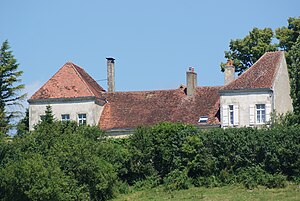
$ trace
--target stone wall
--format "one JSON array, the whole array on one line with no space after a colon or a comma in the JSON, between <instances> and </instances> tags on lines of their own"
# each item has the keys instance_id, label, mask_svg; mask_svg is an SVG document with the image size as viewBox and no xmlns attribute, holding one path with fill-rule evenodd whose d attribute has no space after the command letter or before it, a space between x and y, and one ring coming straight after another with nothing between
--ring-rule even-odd
<instances>
[{"instance_id":1,"label":"stone wall","mask_svg":"<svg viewBox=\"0 0 300 201\"><path fill-rule=\"evenodd\" d=\"M101 113L102 113L103 107L103 106L96 104L94 100L90 100L70 101L50 101L46 102L40 102L30 103L29 108L29 118L30 120L29 125L29 129L33 131L33 126L37 124L40 120L40 117L45 114L44 113L47 105L51 105L54 116L57 120L61 120L61 115L64 114L69 114L70 116L70 120L77 121L78 121L78 114L86 114L87 120L87 124L90 125L98 125Z\"/></svg>"}]
</instances>

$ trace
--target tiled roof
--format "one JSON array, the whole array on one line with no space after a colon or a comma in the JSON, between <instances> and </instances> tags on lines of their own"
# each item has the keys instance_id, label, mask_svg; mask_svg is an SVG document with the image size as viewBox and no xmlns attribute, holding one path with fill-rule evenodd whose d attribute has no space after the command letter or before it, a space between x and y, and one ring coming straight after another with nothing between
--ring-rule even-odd
<instances>
[{"instance_id":1,"label":"tiled roof","mask_svg":"<svg viewBox=\"0 0 300 201\"><path fill-rule=\"evenodd\" d=\"M61 69L41 87L37 92L33 94L30 100L60 98L68 98L91 97L95 97L99 98L105 90L90 76L80 67L70 62L65 63Z\"/></svg>"},{"instance_id":2,"label":"tiled roof","mask_svg":"<svg viewBox=\"0 0 300 201\"><path fill-rule=\"evenodd\" d=\"M284 51L277 51L275 52L268 52L266 53L245 72L241 75L235 80L224 87L223 90L234 90L247 89L268 88L272 88L274 79L276 75L277 70L284 55Z\"/></svg>"},{"instance_id":3,"label":"tiled roof","mask_svg":"<svg viewBox=\"0 0 300 201\"><path fill-rule=\"evenodd\" d=\"M187 96L185 93L185 88L181 88L173 90L147 91L139 92L118 92L105 94L108 103L104 107L100 120L100 128L105 130L109 129L126 128L134 128L141 125L152 125L156 123L167 121L172 122L180 122L192 124L198 124L199 116L208 116L208 120L207 124L219 124L218 114L219 106L219 92L220 87L198 87L195 92L195 96Z\"/></svg>"}]
</instances>

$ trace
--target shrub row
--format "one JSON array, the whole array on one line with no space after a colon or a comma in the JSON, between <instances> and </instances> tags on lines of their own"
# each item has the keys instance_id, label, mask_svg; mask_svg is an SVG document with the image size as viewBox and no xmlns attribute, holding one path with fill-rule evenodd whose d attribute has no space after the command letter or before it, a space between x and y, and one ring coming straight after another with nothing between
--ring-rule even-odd
<instances>
[{"instance_id":1,"label":"shrub row","mask_svg":"<svg viewBox=\"0 0 300 201\"><path fill-rule=\"evenodd\" d=\"M300 173L300 127L284 127L257 129L253 128L198 130L193 126L180 124L168 123L162 123L151 127L146 128L144 127L138 128L134 134L123 145L127 148L126 159L121 167L127 170L122 172L122 179L130 184L134 184L137 181L149 180L149 178L156 179L155 183L168 185L170 189L187 188L189 182L197 186L214 186L235 183L243 183L247 188L252 188L258 185L263 185L269 187L280 187L284 186L287 180L299 181Z\"/></svg>"},{"instance_id":2,"label":"shrub row","mask_svg":"<svg viewBox=\"0 0 300 201\"><path fill-rule=\"evenodd\" d=\"M139 127L133 135L125 139L115 139L105 138L104 133L95 127L79 126L74 122L57 122L49 117L35 127L35 131L23 133L15 137L11 142L0 140L0 200L106 200L111 198L118 192L124 193L128 192L128 185L132 185L136 188L150 188L163 184L168 191L188 188L192 185L210 187L238 183L244 184L248 188L254 188L260 184L270 188L285 186L287 181L300 181L300 126L257 129L253 128L199 130L194 126L175 123L161 123L151 127Z\"/></svg>"}]
</instances>

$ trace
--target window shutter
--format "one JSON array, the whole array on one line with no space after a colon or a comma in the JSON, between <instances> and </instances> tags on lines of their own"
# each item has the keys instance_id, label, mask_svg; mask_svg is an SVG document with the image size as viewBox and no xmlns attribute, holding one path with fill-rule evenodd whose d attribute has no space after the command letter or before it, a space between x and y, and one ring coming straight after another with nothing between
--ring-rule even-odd
<instances>
[{"instance_id":1,"label":"window shutter","mask_svg":"<svg viewBox=\"0 0 300 201\"><path fill-rule=\"evenodd\" d=\"M228 126L229 122L228 115L228 107L229 106L225 105L223 106L222 107L222 122L223 126Z\"/></svg>"},{"instance_id":2,"label":"window shutter","mask_svg":"<svg viewBox=\"0 0 300 201\"><path fill-rule=\"evenodd\" d=\"M239 106L238 105L234 105L233 107L234 111L234 125L239 125Z\"/></svg>"},{"instance_id":3,"label":"window shutter","mask_svg":"<svg viewBox=\"0 0 300 201\"><path fill-rule=\"evenodd\" d=\"M270 116L272 111L271 104L266 104L266 122L267 124L270 120Z\"/></svg>"},{"instance_id":4,"label":"window shutter","mask_svg":"<svg viewBox=\"0 0 300 201\"><path fill-rule=\"evenodd\" d=\"M249 112L249 123L250 125L254 125L255 123L255 105L250 105Z\"/></svg>"}]
</instances>

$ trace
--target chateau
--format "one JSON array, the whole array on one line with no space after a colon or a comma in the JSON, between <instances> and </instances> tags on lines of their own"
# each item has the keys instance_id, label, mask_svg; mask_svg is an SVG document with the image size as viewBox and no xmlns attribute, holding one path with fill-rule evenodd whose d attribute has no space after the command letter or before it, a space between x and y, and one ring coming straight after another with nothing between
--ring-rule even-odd
<instances>
[{"instance_id":1,"label":"chateau","mask_svg":"<svg viewBox=\"0 0 300 201\"><path fill-rule=\"evenodd\" d=\"M56 119L67 121L71 120L76 121L80 124L97 125L102 129L112 133L127 133L141 125L152 125L161 122L179 122L193 124L202 127L239 127L258 126L269 124L271 112L282 113L292 110L292 101L290 97L290 88L287 67L283 51L266 52L252 67L235 79L235 69L232 62L228 62L225 68L225 86L197 86L197 75L191 67L186 73L186 86L182 85L178 89L131 92L115 92L114 70L115 60L107 57L107 69L108 91L104 90L84 69L70 62L63 65L39 90L35 92L29 100L29 109L30 129L32 130L39 121L45 110L47 105L51 106Z\"/></svg>"}]
</instances>

